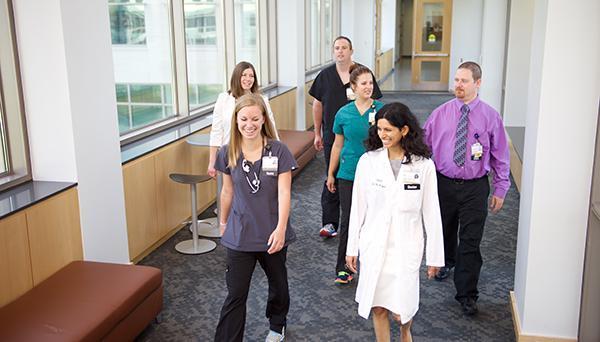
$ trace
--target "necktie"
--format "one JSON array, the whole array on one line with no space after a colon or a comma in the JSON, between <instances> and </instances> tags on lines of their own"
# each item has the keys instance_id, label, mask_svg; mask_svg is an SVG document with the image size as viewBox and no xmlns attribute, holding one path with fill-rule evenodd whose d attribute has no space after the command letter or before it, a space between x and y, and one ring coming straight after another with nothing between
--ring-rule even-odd
<instances>
[{"instance_id":1,"label":"necktie","mask_svg":"<svg viewBox=\"0 0 600 342\"><path fill-rule=\"evenodd\" d=\"M461 115L457 126L456 135L456 141L455 146L454 155L453 159L457 166L463 166L465 162L465 157L467 145L467 133L468 115L470 111L469 107L466 104L461 107Z\"/></svg>"}]
</instances>

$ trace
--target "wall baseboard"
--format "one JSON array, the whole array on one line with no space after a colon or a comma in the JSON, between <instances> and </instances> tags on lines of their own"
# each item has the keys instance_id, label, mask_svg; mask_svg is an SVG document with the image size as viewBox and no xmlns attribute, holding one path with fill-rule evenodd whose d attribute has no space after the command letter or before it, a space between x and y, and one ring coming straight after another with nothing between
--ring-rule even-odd
<instances>
[{"instance_id":1,"label":"wall baseboard","mask_svg":"<svg viewBox=\"0 0 600 342\"><path fill-rule=\"evenodd\" d=\"M511 312L512 314L513 324L515 332L515 337L517 342L576 342L578 339L573 339L552 337L540 336L524 335L521 331L520 321L517 308L516 299L514 291L510 291Z\"/></svg>"}]
</instances>

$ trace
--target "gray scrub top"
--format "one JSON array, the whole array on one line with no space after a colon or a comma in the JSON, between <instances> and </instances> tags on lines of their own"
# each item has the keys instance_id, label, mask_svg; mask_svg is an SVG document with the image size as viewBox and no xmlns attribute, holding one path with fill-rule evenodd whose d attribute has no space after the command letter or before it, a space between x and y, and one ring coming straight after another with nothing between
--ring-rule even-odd
<instances>
[{"instance_id":1,"label":"gray scrub top","mask_svg":"<svg viewBox=\"0 0 600 342\"><path fill-rule=\"evenodd\" d=\"M276 227L278 222L278 175L270 176L261 171L262 165L262 158L254 163L249 163L250 170L246 173L242 167L243 156L239 158L235 168L229 169L227 158L228 145L224 145L219 151L215 164L215 169L231 176L234 190L233 201L225 232L221 239L221 244L226 247L237 251L258 252L267 251L269 247L267 243L269 237ZM263 156L269 156L268 146L272 155L278 157L278 167L277 174L286 172L297 168L297 163L287 146L277 140L268 141L267 148L263 149ZM288 220L285 247L297 238ZM256 193L252 193L251 187L247 182L254 180L254 172L260 180L260 187Z\"/></svg>"}]
</instances>

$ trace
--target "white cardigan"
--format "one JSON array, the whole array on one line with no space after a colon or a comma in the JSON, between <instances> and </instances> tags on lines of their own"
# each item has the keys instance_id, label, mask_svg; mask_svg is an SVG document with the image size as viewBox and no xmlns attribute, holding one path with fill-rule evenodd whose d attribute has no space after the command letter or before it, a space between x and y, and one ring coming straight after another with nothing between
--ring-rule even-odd
<instances>
[{"instance_id":1,"label":"white cardigan","mask_svg":"<svg viewBox=\"0 0 600 342\"><path fill-rule=\"evenodd\" d=\"M235 109L236 99L227 92L224 92L219 95L214 107L212 121L212 126L210 134L210 147L220 147L229 143L231 127L231 119ZM279 135L278 135L273 114L268 100L263 94L262 96L266 107L268 116L275 130L276 139L279 140Z\"/></svg>"}]
</instances>

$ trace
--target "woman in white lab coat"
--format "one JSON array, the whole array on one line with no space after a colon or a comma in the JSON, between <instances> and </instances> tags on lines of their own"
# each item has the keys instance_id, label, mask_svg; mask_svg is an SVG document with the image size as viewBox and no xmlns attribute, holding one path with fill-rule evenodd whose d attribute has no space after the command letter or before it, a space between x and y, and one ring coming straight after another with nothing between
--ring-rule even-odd
<instances>
[{"instance_id":1,"label":"woman in white lab coat","mask_svg":"<svg viewBox=\"0 0 600 342\"><path fill-rule=\"evenodd\" d=\"M216 177L216 171L214 166L219 148L229 142L231 126L231 119L233 115L237 99L245 94L250 93L260 94L255 70L253 64L243 61L237 64L234 69L230 81L230 89L226 92L219 94L213 110L212 125L210 136L209 165L206 173L212 177ZM261 95L264 101L269 119L273 127L276 140L279 140L274 118L268 99L263 95Z\"/></svg>"},{"instance_id":2,"label":"woman in white lab coat","mask_svg":"<svg viewBox=\"0 0 600 342\"><path fill-rule=\"evenodd\" d=\"M423 132L414 116L406 106L400 103L392 103L384 106L376 115L376 124L370 129L366 152L358 162L353 191L346 262L351 271L357 272L357 264L360 259L360 272L356 295L359 315L367 319L372 311L375 334L378 341L390 341L390 326L389 313L401 325L402 341L412 341L410 326L419 306L419 273L424 247L423 222L427 236L426 260L428 278L432 278L444 263L442 227L437 191L436 173L430 150L423 142Z\"/></svg>"}]
</instances>

